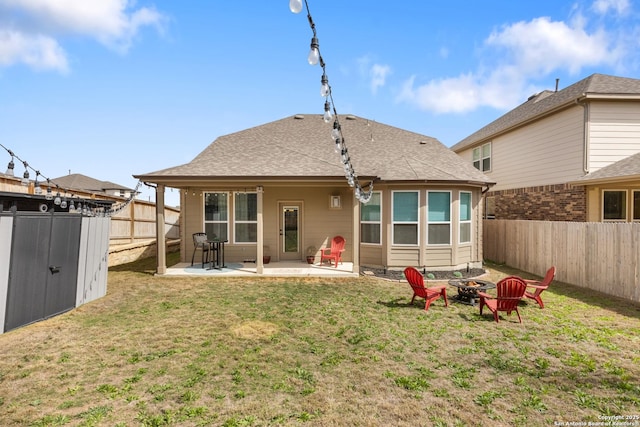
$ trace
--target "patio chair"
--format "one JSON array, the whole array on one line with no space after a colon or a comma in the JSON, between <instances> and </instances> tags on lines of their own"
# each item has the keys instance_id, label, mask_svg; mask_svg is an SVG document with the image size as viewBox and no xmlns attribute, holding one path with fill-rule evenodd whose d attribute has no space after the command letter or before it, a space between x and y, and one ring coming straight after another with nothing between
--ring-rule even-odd
<instances>
[{"instance_id":1,"label":"patio chair","mask_svg":"<svg viewBox=\"0 0 640 427\"><path fill-rule=\"evenodd\" d=\"M202 251L202 269L206 265L204 264L209 262L210 245L207 240L208 240L207 234L203 232L192 233L193 238L194 248L191 262L191 266L193 266L194 262L195 255L198 249Z\"/></svg>"},{"instance_id":2,"label":"patio chair","mask_svg":"<svg viewBox=\"0 0 640 427\"><path fill-rule=\"evenodd\" d=\"M413 304L416 297L425 298L425 305L424 310L427 311L431 303L442 296L444 298L445 306L448 306L448 301L446 293L446 286L444 285L435 286L427 288L424 284L424 280L422 275L415 267L407 267L404 271L405 277L413 290L413 296L410 304Z\"/></svg>"},{"instance_id":3,"label":"patio chair","mask_svg":"<svg viewBox=\"0 0 640 427\"><path fill-rule=\"evenodd\" d=\"M331 241L331 248L324 248L321 253L321 258L320 262L321 264L326 260L335 261L335 267L337 268L339 262L342 262L341 258L343 251L344 253L345 239L341 236L334 236Z\"/></svg>"},{"instance_id":4,"label":"patio chair","mask_svg":"<svg viewBox=\"0 0 640 427\"><path fill-rule=\"evenodd\" d=\"M525 291L524 295L529 298L534 299L539 305L541 309L544 308L544 304L540 296L543 291L547 289L555 277L556 271L555 266L548 269L542 281L533 280L529 280L525 279L528 288L532 288L536 291L531 292Z\"/></svg>"},{"instance_id":5,"label":"patio chair","mask_svg":"<svg viewBox=\"0 0 640 427\"><path fill-rule=\"evenodd\" d=\"M512 311L516 311L520 323L522 323L521 317L518 308L518 304L524 295L526 288L526 283L522 278L515 276L509 276L502 279L496 284L497 296L495 297L483 292L477 292L480 299L480 315L482 315L485 305L492 312L496 322L499 322L499 311L503 311L510 315Z\"/></svg>"}]
</instances>

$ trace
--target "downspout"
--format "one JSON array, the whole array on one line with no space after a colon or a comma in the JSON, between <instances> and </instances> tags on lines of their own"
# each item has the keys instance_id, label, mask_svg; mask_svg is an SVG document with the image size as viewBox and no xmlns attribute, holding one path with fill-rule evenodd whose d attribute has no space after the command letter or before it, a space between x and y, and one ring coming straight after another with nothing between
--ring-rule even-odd
<instances>
[{"instance_id":1,"label":"downspout","mask_svg":"<svg viewBox=\"0 0 640 427\"><path fill-rule=\"evenodd\" d=\"M584 111L583 120L583 171L585 175L589 173L589 156L590 158L589 149L590 145L589 122L589 104L577 99L575 104L582 106Z\"/></svg>"}]
</instances>

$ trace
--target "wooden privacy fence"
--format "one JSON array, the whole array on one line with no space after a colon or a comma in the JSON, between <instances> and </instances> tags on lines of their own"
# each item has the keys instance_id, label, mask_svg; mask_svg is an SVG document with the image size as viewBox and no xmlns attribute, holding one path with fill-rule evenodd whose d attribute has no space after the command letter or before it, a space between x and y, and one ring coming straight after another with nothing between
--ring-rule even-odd
<instances>
[{"instance_id":1,"label":"wooden privacy fence","mask_svg":"<svg viewBox=\"0 0 640 427\"><path fill-rule=\"evenodd\" d=\"M115 245L131 243L144 240L156 240L156 207L154 203L135 199L121 211L111 217L111 245ZM164 213L165 221L165 237L170 240L180 238L180 227L179 223L180 213L180 208L165 207Z\"/></svg>"},{"instance_id":2,"label":"wooden privacy fence","mask_svg":"<svg viewBox=\"0 0 640 427\"><path fill-rule=\"evenodd\" d=\"M484 259L505 264L541 276L552 264L557 267L557 280L635 301L640 302L640 223L590 223L543 221L497 220L483 220L483 247Z\"/></svg>"}]
</instances>

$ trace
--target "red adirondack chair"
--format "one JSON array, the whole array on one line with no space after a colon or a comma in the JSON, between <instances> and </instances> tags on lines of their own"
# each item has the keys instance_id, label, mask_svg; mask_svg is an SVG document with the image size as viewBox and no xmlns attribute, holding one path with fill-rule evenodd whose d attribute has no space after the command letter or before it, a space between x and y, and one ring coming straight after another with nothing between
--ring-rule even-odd
<instances>
[{"instance_id":1,"label":"red adirondack chair","mask_svg":"<svg viewBox=\"0 0 640 427\"><path fill-rule=\"evenodd\" d=\"M499 323L499 311L507 312L508 316L513 311L517 312L519 322L522 323L521 317L518 308L518 304L524 295L526 288L526 283L522 278L515 276L510 276L502 279L496 284L497 296L495 297L483 292L478 292L480 299L480 312L481 316L485 305L493 313L495 321Z\"/></svg>"},{"instance_id":2,"label":"red adirondack chair","mask_svg":"<svg viewBox=\"0 0 640 427\"><path fill-rule=\"evenodd\" d=\"M408 267L404 269L404 274L413 291L413 296L411 302L412 305L416 297L420 297L425 299L425 312L429 309L430 303L442 296L445 302L445 306L448 306L448 302L446 292L446 285L435 286L427 288L424 284L424 280L422 275L418 270L413 267Z\"/></svg>"},{"instance_id":3,"label":"red adirondack chair","mask_svg":"<svg viewBox=\"0 0 640 427\"><path fill-rule=\"evenodd\" d=\"M551 266L546 273L542 281L532 280L525 280L527 287L535 289L533 292L525 291L525 296L529 298L534 299L539 305L541 309L544 308L544 304L540 296L541 293L548 288L552 281L554 280L556 272L555 266Z\"/></svg>"},{"instance_id":4,"label":"red adirondack chair","mask_svg":"<svg viewBox=\"0 0 640 427\"><path fill-rule=\"evenodd\" d=\"M337 269L338 264L341 260L342 253L344 252L345 240L342 236L334 236L331 242L331 247L323 249L321 253L321 264L326 260L335 261L335 266Z\"/></svg>"}]
</instances>

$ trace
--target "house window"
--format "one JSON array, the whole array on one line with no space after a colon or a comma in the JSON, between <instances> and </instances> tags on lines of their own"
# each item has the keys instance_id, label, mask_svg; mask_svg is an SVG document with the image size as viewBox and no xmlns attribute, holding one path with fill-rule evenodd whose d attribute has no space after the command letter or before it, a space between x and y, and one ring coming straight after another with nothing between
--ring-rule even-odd
<instances>
[{"instance_id":1,"label":"house window","mask_svg":"<svg viewBox=\"0 0 640 427\"><path fill-rule=\"evenodd\" d=\"M224 241L228 240L228 193L204 193L205 202L204 206L205 230L209 239L219 239Z\"/></svg>"},{"instance_id":2,"label":"house window","mask_svg":"<svg viewBox=\"0 0 640 427\"><path fill-rule=\"evenodd\" d=\"M418 245L418 228L419 194L417 191L396 191L392 193L392 240L394 245Z\"/></svg>"},{"instance_id":3,"label":"house window","mask_svg":"<svg viewBox=\"0 0 640 427\"><path fill-rule=\"evenodd\" d=\"M471 216L472 212L471 201L471 192L460 192L460 202L459 229L459 243L467 243L471 242Z\"/></svg>"},{"instance_id":4,"label":"house window","mask_svg":"<svg viewBox=\"0 0 640 427\"><path fill-rule=\"evenodd\" d=\"M234 242L239 243L253 243L257 242L257 193L235 193L234 204L234 227L235 233L234 238Z\"/></svg>"},{"instance_id":5,"label":"house window","mask_svg":"<svg viewBox=\"0 0 640 427\"><path fill-rule=\"evenodd\" d=\"M488 143L473 149L473 166L479 170L483 172L491 170L491 143Z\"/></svg>"},{"instance_id":6,"label":"house window","mask_svg":"<svg viewBox=\"0 0 640 427\"><path fill-rule=\"evenodd\" d=\"M431 191L427 193L428 213L428 225L427 232L428 234L427 243L431 245L437 245L450 244L451 225L450 218L451 192Z\"/></svg>"},{"instance_id":7,"label":"house window","mask_svg":"<svg viewBox=\"0 0 640 427\"><path fill-rule=\"evenodd\" d=\"M360 220L361 224L361 243L377 244L381 243L381 192L373 192L371 198L367 204L361 204L361 216Z\"/></svg>"},{"instance_id":8,"label":"house window","mask_svg":"<svg viewBox=\"0 0 640 427\"><path fill-rule=\"evenodd\" d=\"M603 221L626 221L626 206L627 192L624 190L605 190L603 193Z\"/></svg>"},{"instance_id":9,"label":"house window","mask_svg":"<svg viewBox=\"0 0 640 427\"><path fill-rule=\"evenodd\" d=\"M640 190L634 190L633 193L633 221L640 221Z\"/></svg>"}]
</instances>

